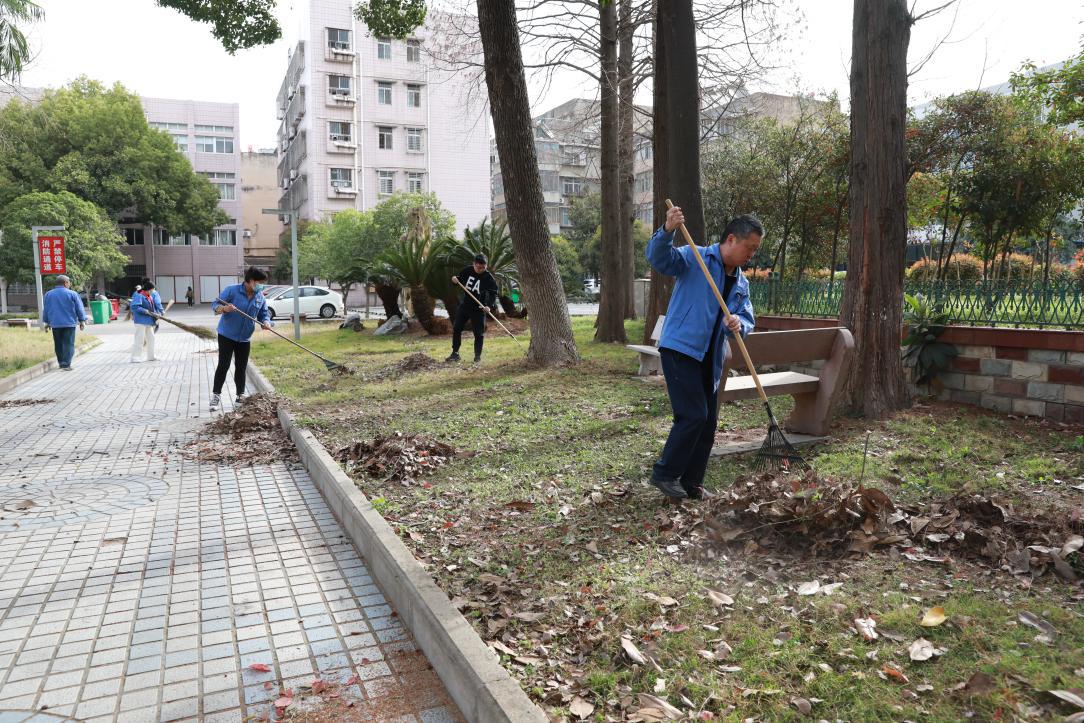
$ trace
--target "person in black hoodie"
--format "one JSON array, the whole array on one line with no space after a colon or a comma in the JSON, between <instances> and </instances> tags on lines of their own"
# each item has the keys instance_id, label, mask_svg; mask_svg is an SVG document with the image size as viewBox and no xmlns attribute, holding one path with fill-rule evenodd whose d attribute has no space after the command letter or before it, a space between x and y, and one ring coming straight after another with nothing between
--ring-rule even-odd
<instances>
[{"instance_id":1,"label":"person in black hoodie","mask_svg":"<svg viewBox=\"0 0 1084 723\"><path fill-rule=\"evenodd\" d=\"M462 332L468 320L471 320L474 337L474 362L479 363L481 359L486 321L486 312L491 311L496 301L499 288L493 275L486 270L488 262L484 254L479 253L475 257L472 265L466 267L453 279L453 283L457 281L484 305L480 307L469 294L462 294L453 325L453 342L452 351L445 361L451 362L460 360L459 351L461 343Z\"/></svg>"}]
</instances>

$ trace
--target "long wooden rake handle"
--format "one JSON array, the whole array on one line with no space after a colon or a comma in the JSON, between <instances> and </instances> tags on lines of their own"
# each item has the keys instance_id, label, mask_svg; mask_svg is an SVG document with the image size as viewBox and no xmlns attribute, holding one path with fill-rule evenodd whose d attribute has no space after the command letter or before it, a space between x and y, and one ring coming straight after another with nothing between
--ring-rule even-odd
<instances>
[{"instance_id":1,"label":"long wooden rake handle","mask_svg":"<svg viewBox=\"0 0 1084 723\"><path fill-rule=\"evenodd\" d=\"M683 223L678 225L687 243L691 248L700 268L708 282L724 314L724 318L728 321L732 316L694 241ZM733 335L761 399L767 405L768 399L757 373L753 365L741 334L733 334ZM673 208L673 204L670 199L666 199L667 208Z\"/></svg>"},{"instance_id":2,"label":"long wooden rake handle","mask_svg":"<svg viewBox=\"0 0 1084 723\"><path fill-rule=\"evenodd\" d=\"M519 343L518 339L509 331L481 301L476 297L456 278L454 278L456 284L460 286L464 291L468 295L477 303L480 308L486 308L489 315L513 340Z\"/></svg>"},{"instance_id":3,"label":"long wooden rake handle","mask_svg":"<svg viewBox=\"0 0 1084 723\"><path fill-rule=\"evenodd\" d=\"M325 362L329 362L338 366L338 364L317 353L284 335L276 331L272 328L268 328L267 330L283 339ZM258 320L245 312L240 310L235 305L229 304L234 307L234 311L257 324L263 325ZM230 302L226 302L221 299L216 297L216 301L221 304L227 304Z\"/></svg>"}]
</instances>

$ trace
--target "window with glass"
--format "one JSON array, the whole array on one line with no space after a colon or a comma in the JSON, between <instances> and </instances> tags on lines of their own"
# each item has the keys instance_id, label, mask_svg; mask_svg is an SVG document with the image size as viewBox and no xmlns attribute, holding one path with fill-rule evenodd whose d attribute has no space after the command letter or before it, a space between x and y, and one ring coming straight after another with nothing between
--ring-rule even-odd
<instances>
[{"instance_id":1,"label":"window with glass","mask_svg":"<svg viewBox=\"0 0 1084 723\"><path fill-rule=\"evenodd\" d=\"M394 192L394 181L395 171L377 171L378 181L378 194L381 196L391 196Z\"/></svg>"},{"instance_id":2,"label":"window with glass","mask_svg":"<svg viewBox=\"0 0 1084 723\"><path fill-rule=\"evenodd\" d=\"M421 86L414 84L407 84L407 103L408 107L421 107Z\"/></svg>"},{"instance_id":3,"label":"window with glass","mask_svg":"<svg viewBox=\"0 0 1084 723\"><path fill-rule=\"evenodd\" d=\"M407 176L408 184L408 192L413 193L423 193L423 182L424 174L419 172L408 172Z\"/></svg>"},{"instance_id":4,"label":"window with glass","mask_svg":"<svg viewBox=\"0 0 1084 723\"><path fill-rule=\"evenodd\" d=\"M407 41L407 62L416 63L420 62L421 48L421 42L418 40L412 39Z\"/></svg>"},{"instance_id":5,"label":"window with glass","mask_svg":"<svg viewBox=\"0 0 1084 723\"><path fill-rule=\"evenodd\" d=\"M207 136L196 136L196 148L197 152L228 154L232 154L234 150L232 138L226 138Z\"/></svg>"},{"instance_id":6,"label":"window with glass","mask_svg":"<svg viewBox=\"0 0 1084 723\"><path fill-rule=\"evenodd\" d=\"M387 38L379 38L377 41L377 58L383 60L391 60L391 40Z\"/></svg>"},{"instance_id":7,"label":"window with glass","mask_svg":"<svg viewBox=\"0 0 1084 723\"><path fill-rule=\"evenodd\" d=\"M234 130L233 126L205 125L201 125L197 124L195 127L196 133L227 134L233 135Z\"/></svg>"},{"instance_id":8,"label":"window with glass","mask_svg":"<svg viewBox=\"0 0 1084 723\"><path fill-rule=\"evenodd\" d=\"M385 126L378 126L378 148L382 150L392 150L393 146L393 128Z\"/></svg>"},{"instance_id":9,"label":"window with glass","mask_svg":"<svg viewBox=\"0 0 1084 723\"><path fill-rule=\"evenodd\" d=\"M125 228L121 230L127 244L128 245L144 245L145 241L145 235L144 228L139 227L137 228Z\"/></svg>"},{"instance_id":10,"label":"window with glass","mask_svg":"<svg viewBox=\"0 0 1084 723\"><path fill-rule=\"evenodd\" d=\"M555 171L542 170L544 171L540 171L540 179L543 192L557 192L559 188L559 174Z\"/></svg>"},{"instance_id":11,"label":"window with glass","mask_svg":"<svg viewBox=\"0 0 1084 723\"><path fill-rule=\"evenodd\" d=\"M347 51L351 49L350 31L345 29L329 28L327 30L329 48L341 51Z\"/></svg>"},{"instance_id":12,"label":"window with glass","mask_svg":"<svg viewBox=\"0 0 1084 723\"><path fill-rule=\"evenodd\" d=\"M574 177L561 177L562 187L562 191L564 195L581 195L584 191L584 183L583 179Z\"/></svg>"},{"instance_id":13,"label":"window with glass","mask_svg":"<svg viewBox=\"0 0 1084 723\"><path fill-rule=\"evenodd\" d=\"M353 188L352 177L353 170L348 168L330 168L330 185L334 188Z\"/></svg>"},{"instance_id":14,"label":"window with glass","mask_svg":"<svg viewBox=\"0 0 1084 723\"><path fill-rule=\"evenodd\" d=\"M190 235L184 233L176 234L171 234L165 229L159 228L154 230L154 241L155 245L175 246L186 246L191 244Z\"/></svg>"},{"instance_id":15,"label":"window with glass","mask_svg":"<svg viewBox=\"0 0 1084 723\"><path fill-rule=\"evenodd\" d=\"M571 226L570 213L570 207L561 207L561 226Z\"/></svg>"},{"instance_id":16,"label":"window with glass","mask_svg":"<svg viewBox=\"0 0 1084 723\"><path fill-rule=\"evenodd\" d=\"M377 81L377 100L378 104L387 105L392 105L392 83L384 81Z\"/></svg>"},{"instance_id":17,"label":"window with glass","mask_svg":"<svg viewBox=\"0 0 1084 723\"><path fill-rule=\"evenodd\" d=\"M340 142L351 142L352 138L352 125L350 122L338 121L330 121L329 126L330 140Z\"/></svg>"},{"instance_id":18,"label":"window with glass","mask_svg":"<svg viewBox=\"0 0 1084 723\"><path fill-rule=\"evenodd\" d=\"M187 131L188 127L186 123L156 122L148 122L149 127L160 130L173 131Z\"/></svg>"},{"instance_id":19,"label":"window with glass","mask_svg":"<svg viewBox=\"0 0 1084 723\"><path fill-rule=\"evenodd\" d=\"M234 229L214 229L212 238L214 246L237 246L237 231Z\"/></svg>"},{"instance_id":20,"label":"window with glass","mask_svg":"<svg viewBox=\"0 0 1084 723\"><path fill-rule=\"evenodd\" d=\"M229 183L214 183L218 192L220 200L235 200L235 184Z\"/></svg>"},{"instance_id":21,"label":"window with glass","mask_svg":"<svg viewBox=\"0 0 1084 723\"><path fill-rule=\"evenodd\" d=\"M329 92L333 95L348 97L351 93L351 77L346 75L339 75L329 74L328 81Z\"/></svg>"},{"instance_id":22,"label":"window with glass","mask_svg":"<svg viewBox=\"0 0 1084 723\"><path fill-rule=\"evenodd\" d=\"M188 138L187 134L171 134L171 137L178 151L188 151Z\"/></svg>"},{"instance_id":23,"label":"window with glass","mask_svg":"<svg viewBox=\"0 0 1084 723\"><path fill-rule=\"evenodd\" d=\"M419 152L422 151L422 129L418 128L408 128L406 132L407 134L407 151Z\"/></svg>"}]
</instances>

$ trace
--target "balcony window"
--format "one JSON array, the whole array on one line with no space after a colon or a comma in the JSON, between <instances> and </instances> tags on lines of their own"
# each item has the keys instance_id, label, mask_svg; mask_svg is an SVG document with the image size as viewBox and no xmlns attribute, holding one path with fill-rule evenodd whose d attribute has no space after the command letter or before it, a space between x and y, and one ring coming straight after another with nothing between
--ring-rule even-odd
<instances>
[{"instance_id":1,"label":"balcony window","mask_svg":"<svg viewBox=\"0 0 1084 723\"><path fill-rule=\"evenodd\" d=\"M330 185L334 188L349 189L353 187L352 176L353 170L348 168L330 168Z\"/></svg>"},{"instance_id":2,"label":"balcony window","mask_svg":"<svg viewBox=\"0 0 1084 723\"><path fill-rule=\"evenodd\" d=\"M584 184L583 179L572 177L561 177L563 195L581 195L584 191Z\"/></svg>"},{"instance_id":3,"label":"balcony window","mask_svg":"<svg viewBox=\"0 0 1084 723\"><path fill-rule=\"evenodd\" d=\"M408 107L412 107L419 108L421 105L421 85L409 84L407 86L407 103Z\"/></svg>"},{"instance_id":4,"label":"balcony window","mask_svg":"<svg viewBox=\"0 0 1084 723\"><path fill-rule=\"evenodd\" d=\"M377 103L383 105L392 105L392 82L379 81L377 84Z\"/></svg>"},{"instance_id":5,"label":"balcony window","mask_svg":"<svg viewBox=\"0 0 1084 723\"><path fill-rule=\"evenodd\" d=\"M418 40L407 40L407 62L414 63L420 62L421 48L421 42Z\"/></svg>"},{"instance_id":6,"label":"balcony window","mask_svg":"<svg viewBox=\"0 0 1084 723\"><path fill-rule=\"evenodd\" d=\"M382 150L393 150L393 127L378 126L378 148Z\"/></svg>"},{"instance_id":7,"label":"balcony window","mask_svg":"<svg viewBox=\"0 0 1084 723\"><path fill-rule=\"evenodd\" d=\"M407 172L408 188L408 192L413 193L423 193L423 182L424 174L419 172Z\"/></svg>"},{"instance_id":8,"label":"balcony window","mask_svg":"<svg viewBox=\"0 0 1084 723\"><path fill-rule=\"evenodd\" d=\"M126 241L127 245L144 245L145 239L144 228L140 227L136 228L123 228L121 231Z\"/></svg>"},{"instance_id":9,"label":"balcony window","mask_svg":"<svg viewBox=\"0 0 1084 723\"><path fill-rule=\"evenodd\" d=\"M345 29L327 28L328 42L328 47L333 50L342 51L349 51L351 47L350 31Z\"/></svg>"},{"instance_id":10,"label":"balcony window","mask_svg":"<svg viewBox=\"0 0 1084 723\"><path fill-rule=\"evenodd\" d=\"M391 60L391 40L387 38L381 38L377 40L377 57L381 60Z\"/></svg>"},{"instance_id":11,"label":"balcony window","mask_svg":"<svg viewBox=\"0 0 1084 723\"><path fill-rule=\"evenodd\" d=\"M406 130L407 136L407 151L419 152L422 151L422 129L418 128L409 128Z\"/></svg>"},{"instance_id":12,"label":"balcony window","mask_svg":"<svg viewBox=\"0 0 1084 723\"><path fill-rule=\"evenodd\" d=\"M351 77L346 75L328 75L328 82L329 92L335 96L349 97L351 94Z\"/></svg>"},{"instance_id":13,"label":"balcony window","mask_svg":"<svg viewBox=\"0 0 1084 723\"><path fill-rule=\"evenodd\" d=\"M338 121L330 121L329 125L330 141L348 143L352 141L352 124L348 122Z\"/></svg>"},{"instance_id":14,"label":"balcony window","mask_svg":"<svg viewBox=\"0 0 1084 723\"><path fill-rule=\"evenodd\" d=\"M394 193L394 183L395 171L378 171L378 195L382 197L389 196Z\"/></svg>"}]
</instances>

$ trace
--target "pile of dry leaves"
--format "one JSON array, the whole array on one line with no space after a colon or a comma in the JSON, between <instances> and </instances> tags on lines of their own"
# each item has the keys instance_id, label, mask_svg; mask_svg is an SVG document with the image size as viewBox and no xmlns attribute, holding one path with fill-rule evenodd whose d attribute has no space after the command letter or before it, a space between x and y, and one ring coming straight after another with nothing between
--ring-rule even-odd
<instances>
[{"instance_id":1,"label":"pile of dry leaves","mask_svg":"<svg viewBox=\"0 0 1084 723\"><path fill-rule=\"evenodd\" d=\"M398 378L407 374L430 370L441 367L442 363L422 352L415 352L402 359L398 362L384 367L365 375L364 380L371 382Z\"/></svg>"},{"instance_id":2,"label":"pile of dry leaves","mask_svg":"<svg viewBox=\"0 0 1084 723\"><path fill-rule=\"evenodd\" d=\"M1030 579L1050 570L1066 581L1077 580L1077 574L1066 558L1084 546L1084 519L1080 510L1014 509L1013 503L995 496L960 495L926 505L897 505L881 490L808 474L803 477L767 474L742 479L708 503L675 516L672 534L685 540L694 551L710 559L727 545L740 544L750 553L758 549L819 555L862 555L878 549L916 561L943 563L951 556L984 563Z\"/></svg>"},{"instance_id":3,"label":"pile of dry leaves","mask_svg":"<svg viewBox=\"0 0 1084 723\"><path fill-rule=\"evenodd\" d=\"M417 478L431 473L438 467L456 458L470 458L473 453L456 450L451 446L420 434L405 435L397 431L390 436L377 438L370 442L358 441L337 450L333 455L335 459L344 464L348 471L362 470L370 476L388 482L398 482L406 486L417 483Z\"/></svg>"},{"instance_id":4,"label":"pile of dry leaves","mask_svg":"<svg viewBox=\"0 0 1084 723\"><path fill-rule=\"evenodd\" d=\"M280 461L298 461L296 449L280 425L278 417L278 409L281 400L275 394L257 393L246 398L238 409L221 415L202 429L197 438L183 447L181 451L185 457L207 462L219 462L232 465L267 464Z\"/></svg>"},{"instance_id":5,"label":"pile of dry leaves","mask_svg":"<svg viewBox=\"0 0 1084 723\"><path fill-rule=\"evenodd\" d=\"M9 408L30 406L44 404L48 404L56 401L53 399L15 399L13 400L0 400L0 409Z\"/></svg>"}]
</instances>

